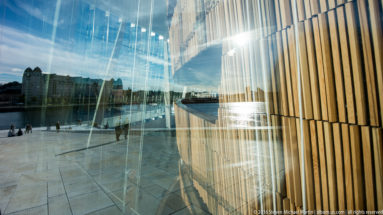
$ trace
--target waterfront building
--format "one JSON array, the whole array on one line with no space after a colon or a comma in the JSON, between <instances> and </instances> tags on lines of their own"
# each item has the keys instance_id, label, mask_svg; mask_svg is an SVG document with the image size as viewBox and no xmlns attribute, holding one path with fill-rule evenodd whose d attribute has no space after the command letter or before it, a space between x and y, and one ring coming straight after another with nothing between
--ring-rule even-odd
<instances>
[{"instance_id":1,"label":"waterfront building","mask_svg":"<svg viewBox=\"0 0 383 215\"><path fill-rule=\"evenodd\" d=\"M123 85L121 79L113 80L115 79L107 80L77 77L73 77L54 74L44 74L38 66L33 70L28 67L24 72L22 82L22 93L25 97L25 105L38 105L42 104L51 105L96 104L97 100L100 95L102 85L104 81L104 86L100 102L103 103L121 103L122 101L121 97Z\"/></svg>"}]
</instances>

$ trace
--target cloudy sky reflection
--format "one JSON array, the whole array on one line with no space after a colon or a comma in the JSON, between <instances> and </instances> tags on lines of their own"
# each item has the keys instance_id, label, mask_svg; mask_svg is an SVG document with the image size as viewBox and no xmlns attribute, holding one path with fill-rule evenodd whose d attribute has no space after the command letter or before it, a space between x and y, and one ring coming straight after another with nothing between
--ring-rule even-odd
<instances>
[{"instance_id":1,"label":"cloudy sky reflection","mask_svg":"<svg viewBox=\"0 0 383 215\"><path fill-rule=\"evenodd\" d=\"M89 1L77 0L69 0L61 1L59 16L57 22L57 33L53 42L52 37L56 1L30 0L6 0L0 3L0 83L12 81L20 81L25 68L39 66L46 73L48 68L50 53L52 53L51 73L66 75L108 79L113 78L121 78L124 83L124 88L129 88L133 75L137 84L135 88L143 88L138 83L144 83L146 61L149 60L150 69L149 82L152 88L160 88L163 84L164 65L169 65L164 59L164 44L168 37L157 32L152 37L149 31L144 32L140 29L148 26L148 20L145 13L141 13L138 25L134 24L138 18L133 16L137 11L137 5L130 4L131 12L127 12L128 17L122 17L116 9L112 7L108 9L106 4L93 4ZM106 76L106 69L117 35L121 21L125 24L122 43L120 43L119 51L114 57L109 76ZM133 61L136 48L136 66L133 73ZM150 40L150 55L147 54L148 40ZM144 5L142 9L146 7L146 2L142 1ZM96 7L91 5L100 5L103 7ZM136 41L136 29L138 33ZM117 4L108 4L114 6ZM137 46L134 45L137 40Z\"/></svg>"}]
</instances>

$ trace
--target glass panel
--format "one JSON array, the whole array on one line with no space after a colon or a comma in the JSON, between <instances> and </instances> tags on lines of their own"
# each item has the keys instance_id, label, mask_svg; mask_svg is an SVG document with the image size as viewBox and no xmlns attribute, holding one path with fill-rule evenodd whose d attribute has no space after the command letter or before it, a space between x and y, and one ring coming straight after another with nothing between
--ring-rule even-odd
<instances>
[{"instance_id":1,"label":"glass panel","mask_svg":"<svg viewBox=\"0 0 383 215\"><path fill-rule=\"evenodd\" d=\"M38 0L5 0L0 3L0 214L211 214L380 213L383 209L383 113L383 39L382 34L383 0L178 0L65 0L48 1Z\"/></svg>"}]
</instances>

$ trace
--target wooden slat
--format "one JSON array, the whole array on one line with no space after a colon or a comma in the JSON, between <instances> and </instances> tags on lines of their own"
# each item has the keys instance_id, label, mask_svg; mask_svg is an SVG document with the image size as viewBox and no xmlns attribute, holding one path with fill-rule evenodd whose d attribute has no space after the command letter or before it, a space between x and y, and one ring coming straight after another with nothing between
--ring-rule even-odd
<instances>
[{"instance_id":1,"label":"wooden slat","mask_svg":"<svg viewBox=\"0 0 383 215\"><path fill-rule=\"evenodd\" d=\"M283 207L284 211L290 211L290 200L288 198L284 198L283 201Z\"/></svg>"},{"instance_id":2,"label":"wooden slat","mask_svg":"<svg viewBox=\"0 0 383 215\"><path fill-rule=\"evenodd\" d=\"M279 69L278 68L279 73L280 87L280 92L281 110L281 114L285 116L287 116L289 113L288 99L287 92L286 79L285 74L286 76L285 69L284 60L283 49L281 33L277 31L276 36L276 41L278 53L277 57Z\"/></svg>"},{"instance_id":3,"label":"wooden slat","mask_svg":"<svg viewBox=\"0 0 383 215\"><path fill-rule=\"evenodd\" d=\"M342 59L342 64L344 79L345 93L346 97L347 111L347 119L349 123L354 124L356 123L355 107L354 92L353 88L354 88L352 80L352 75L350 57L348 42L347 31L346 27L344 7L342 6L336 9L337 16L337 20L339 32L339 37Z\"/></svg>"},{"instance_id":4,"label":"wooden slat","mask_svg":"<svg viewBox=\"0 0 383 215\"><path fill-rule=\"evenodd\" d=\"M266 144L261 144L262 146L263 156L262 156L264 161L262 166L264 173L264 188L267 192L266 194L265 192L266 202L266 210L272 209L272 205L271 196L269 192L272 188L271 187L272 184L271 171L270 148L268 140L268 130L266 129L262 129L262 143L268 143ZM261 126L266 126L267 124L266 116L262 116L261 121Z\"/></svg>"},{"instance_id":5,"label":"wooden slat","mask_svg":"<svg viewBox=\"0 0 383 215\"><path fill-rule=\"evenodd\" d=\"M295 205L300 206L302 206L302 195L301 182L300 165L299 158L298 145L297 132L297 128L295 118L289 118L290 139L290 143L292 160L293 175L294 193L294 201Z\"/></svg>"},{"instance_id":6,"label":"wooden slat","mask_svg":"<svg viewBox=\"0 0 383 215\"><path fill-rule=\"evenodd\" d=\"M304 1L307 1L305 0L296 0L297 6L298 19L299 21L303 21L306 18L305 9Z\"/></svg>"},{"instance_id":7,"label":"wooden slat","mask_svg":"<svg viewBox=\"0 0 383 215\"><path fill-rule=\"evenodd\" d=\"M288 198L290 199L294 198L294 187L293 176L292 159L290 143L290 132L289 119L286 117L282 117L283 140L284 157L286 158L285 163L286 184L286 193Z\"/></svg>"},{"instance_id":8,"label":"wooden slat","mask_svg":"<svg viewBox=\"0 0 383 215\"><path fill-rule=\"evenodd\" d=\"M310 123L311 146L312 152L313 172L314 178L315 196L315 200L316 210L322 210L322 204L321 185L320 164L319 154L318 149L317 132L316 127L316 122L313 120L311 120Z\"/></svg>"},{"instance_id":9,"label":"wooden slat","mask_svg":"<svg viewBox=\"0 0 383 215\"><path fill-rule=\"evenodd\" d=\"M275 42L275 35L272 35L270 39L269 41L268 39L269 55L270 62L269 67L270 65L271 80L272 94L273 114L279 114L278 93L279 90L277 74L278 72L278 64L276 64L275 55L276 54L274 42Z\"/></svg>"},{"instance_id":10,"label":"wooden slat","mask_svg":"<svg viewBox=\"0 0 383 215\"><path fill-rule=\"evenodd\" d=\"M366 202L367 210L370 211L375 211L375 196L374 191L375 193L374 179L373 174L374 176L373 165L373 160L372 143L370 133L370 128L366 126L363 126L361 130L362 138L363 159L364 169L365 190L366 194Z\"/></svg>"},{"instance_id":11,"label":"wooden slat","mask_svg":"<svg viewBox=\"0 0 383 215\"><path fill-rule=\"evenodd\" d=\"M338 120L337 109L335 86L334 74L332 66L331 48L329 36L327 16L326 14L319 14L318 17L319 18L320 32L323 61L324 72L325 78L326 91L326 95L328 110L327 108L328 114L328 122L335 122Z\"/></svg>"},{"instance_id":12,"label":"wooden slat","mask_svg":"<svg viewBox=\"0 0 383 215\"><path fill-rule=\"evenodd\" d=\"M324 70L323 65L322 52L322 48L320 36L319 23L318 17L313 17L312 20L314 35L315 45L316 55L318 70L318 77L320 93L321 102L321 106L322 120L328 120L327 101L326 96L326 88Z\"/></svg>"},{"instance_id":13,"label":"wooden slat","mask_svg":"<svg viewBox=\"0 0 383 215\"><path fill-rule=\"evenodd\" d=\"M316 121L321 119L320 95L318 77L317 63L316 60L315 51L314 38L311 20L307 20L304 22L305 26L305 31L307 50L307 54L309 69L311 92L312 101L313 113L313 117Z\"/></svg>"},{"instance_id":14,"label":"wooden slat","mask_svg":"<svg viewBox=\"0 0 383 215\"><path fill-rule=\"evenodd\" d=\"M289 54L290 64L290 73L293 97L294 107L294 116L299 117L300 114L299 109L299 96L302 96L298 94L298 84L297 63L296 42L295 36L295 32L294 30L295 26L293 26L287 29L288 37ZM304 112L304 109L301 110Z\"/></svg>"},{"instance_id":15,"label":"wooden slat","mask_svg":"<svg viewBox=\"0 0 383 215\"><path fill-rule=\"evenodd\" d=\"M322 198L323 203L322 206L323 210L329 211L329 190L327 178L326 154L325 145L323 122L317 120L316 128L317 126L318 149L319 153L321 178Z\"/></svg>"},{"instance_id":16,"label":"wooden slat","mask_svg":"<svg viewBox=\"0 0 383 215\"><path fill-rule=\"evenodd\" d=\"M268 29L269 27L267 23L266 14L265 1L260 1L260 5L261 9L260 11L261 13L262 25L263 35L266 36L267 34Z\"/></svg>"},{"instance_id":17,"label":"wooden slat","mask_svg":"<svg viewBox=\"0 0 383 215\"><path fill-rule=\"evenodd\" d=\"M375 177L376 185L377 210L379 211L383 210L383 192L381 192L383 189L383 140L383 136L382 129L380 128L372 128L372 140L374 156Z\"/></svg>"},{"instance_id":18,"label":"wooden slat","mask_svg":"<svg viewBox=\"0 0 383 215\"><path fill-rule=\"evenodd\" d=\"M363 173L362 152L360 134L360 130L359 126L352 125L354 126L350 126L350 132L351 152L353 177L353 181L355 210L364 210L364 192Z\"/></svg>"},{"instance_id":19,"label":"wooden slat","mask_svg":"<svg viewBox=\"0 0 383 215\"><path fill-rule=\"evenodd\" d=\"M275 2L275 11L276 17L277 31L280 31L282 28L281 14L280 11L280 0L274 0Z\"/></svg>"},{"instance_id":20,"label":"wooden slat","mask_svg":"<svg viewBox=\"0 0 383 215\"><path fill-rule=\"evenodd\" d=\"M351 151L349 131L349 126L346 124L342 124L342 137L343 147L344 167L345 186L346 188L346 206L347 210L354 210L354 204L353 179L352 164Z\"/></svg>"},{"instance_id":21,"label":"wooden slat","mask_svg":"<svg viewBox=\"0 0 383 215\"><path fill-rule=\"evenodd\" d=\"M276 207L277 211L283 211L283 202L282 197L278 192L276 195Z\"/></svg>"},{"instance_id":22,"label":"wooden slat","mask_svg":"<svg viewBox=\"0 0 383 215\"><path fill-rule=\"evenodd\" d=\"M270 26L271 24L270 30L270 34L272 34L276 32L277 27L276 20L276 16L274 8L275 8L275 2L271 0L272 1L267 1L268 3L268 16L270 20Z\"/></svg>"},{"instance_id":23,"label":"wooden slat","mask_svg":"<svg viewBox=\"0 0 383 215\"><path fill-rule=\"evenodd\" d=\"M344 178L343 171L344 173L343 163L342 138L341 134L342 136L341 128L339 123L334 123L333 126L334 146L335 155L336 171L337 188L338 206L338 210L341 211L345 211L346 209L345 195Z\"/></svg>"},{"instance_id":24,"label":"wooden slat","mask_svg":"<svg viewBox=\"0 0 383 215\"><path fill-rule=\"evenodd\" d=\"M313 16L319 13L320 11L320 6L318 0L310 0L311 11L312 15Z\"/></svg>"},{"instance_id":25,"label":"wooden slat","mask_svg":"<svg viewBox=\"0 0 383 215\"><path fill-rule=\"evenodd\" d=\"M285 71L286 83L288 102L289 108L289 116L294 116L294 104L293 93L291 77L290 63L289 50L287 35L287 30L283 30L282 33L283 45L284 57Z\"/></svg>"},{"instance_id":26,"label":"wooden slat","mask_svg":"<svg viewBox=\"0 0 383 215\"><path fill-rule=\"evenodd\" d=\"M340 48L338 34L337 22L335 10L332 10L328 12L329 29L330 29L331 46L333 63L335 83L336 89L337 103L339 122L347 122L346 106L345 101L345 97L343 81L343 71L340 52L341 54Z\"/></svg>"},{"instance_id":27,"label":"wooden slat","mask_svg":"<svg viewBox=\"0 0 383 215\"><path fill-rule=\"evenodd\" d=\"M378 104L377 95L376 80L374 70L372 49L370 33L368 16L367 15L366 0L357 0L359 20L360 22L361 39L363 51L364 61L364 66L366 82L365 87L366 85L368 100L369 112L369 121L370 125L379 126L379 121Z\"/></svg>"},{"instance_id":28,"label":"wooden slat","mask_svg":"<svg viewBox=\"0 0 383 215\"><path fill-rule=\"evenodd\" d=\"M285 158L284 157L282 141L281 133L281 129L278 128L281 124L279 117L275 116L272 116L272 123L275 128L274 130L273 128L273 135L274 155L275 161L276 177L277 183L276 181L277 190L280 194L285 195L285 184L284 169L285 171L284 162Z\"/></svg>"},{"instance_id":29,"label":"wooden slat","mask_svg":"<svg viewBox=\"0 0 383 215\"><path fill-rule=\"evenodd\" d=\"M328 5L327 0L319 0L320 2L320 10L322 13L327 11L328 9Z\"/></svg>"},{"instance_id":30,"label":"wooden slat","mask_svg":"<svg viewBox=\"0 0 383 215\"><path fill-rule=\"evenodd\" d=\"M280 7L282 23L282 28L286 28L286 27L291 25L292 24L292 20L291 7L290 0L280 0Z\"/></svg>"},{"instance_id":31,"label":"wooden slat","mask_svg":"<svg viewBox=\"0 0 383 215\"><path fill-rule=\"evenodd\" d=\"M370 17L371 29L370 27L371 32L373 45L375 64L375 68L377 80L378 92L379 92L380 110L381 120L380 125L383 125L383 69L383 43L382 22L381 17L383 16L382 12L379 11L379 2L375 0L369 0L368 3L369 5L368 10L369 8ZM382 1L382 5L383 7L383 3Z\"/></svg>"},{"instance_id":32,"label":"wooden slat","mask_svg":"<svg viewBox=\"0 0 383 215\"><path fill-rule=\"evenodd\" d=\"M311 9L310 0L304 0L305 14L306 18L305 16L305 19L308 19L312 17L312 14Z\"/></svg>"},{"instance_id":33,"label":"wooden slat","mask_svg":"<svg viewBox=\"0 0 383 215\"><path fill-rule=\"evenodd\" d=\"M328 182L329 198L329 209L332 211L337 211L338 207L338 205L337 196L335 191L337 190L336 181L336 165L335 160L334 145L332 127L330 123L326 122L324 122L324 126L325 146L326 159L327 167Z\"/></svg>"},{"instance_id":34,"label":"wooden slat","mask_svg":"<svg viewBox=\"0 0 383 215\"><path fill-rule=\"evenodd\" d=\"M329 10L335 8L336 6L336 0L328 0L328 6Z\"/></svg>"},{"instance_id":35,"label":"wooden slat","mask_svg":"<svg viewBox=\"0 0 383 215\"><path fill-rule=\"evenodd\" d=\"M365 93L363 79L363 72L362 65L363 65L361 56L360 47L358 40L357 24L356 19L356 15L353 1L349 3L345 4L346 11L347 29L349 37L349 42L351 57L354 85L355 96L357 115L357 121L359 125L367 125L367 110L365 97Z\"/></svg>"},{"instance_id":36,"label":"wooden slat","mask_svg":"<svg viewBox=\"0 0 383 215\"><path fill-rule=\"evenodd\" d=\"M302 123L303 129L304 147L304 151L305 173L306 193L307 205L307 209L311 211L315 211L315 199L314 180L313 165L311 144L310 134L311 134L310 130L309 121L307 120L303 120Z\"/></svg>"},{"instance_id":37,"label":"wooden slat","mask_svg":"<svg viewBox=\"0 0 383 215\"><path fill-rule=\"evenodd\" d=\"M308 56L306 47L305 34L305 27L303 22L299 22L298 26L299 36L298 40L300 53L299 53L301 69L301 82L303 102L304 113L304 117L307 119L313 119L312 97L311 90L310 78L308 62Z\"/></svg>"}]
</instances>

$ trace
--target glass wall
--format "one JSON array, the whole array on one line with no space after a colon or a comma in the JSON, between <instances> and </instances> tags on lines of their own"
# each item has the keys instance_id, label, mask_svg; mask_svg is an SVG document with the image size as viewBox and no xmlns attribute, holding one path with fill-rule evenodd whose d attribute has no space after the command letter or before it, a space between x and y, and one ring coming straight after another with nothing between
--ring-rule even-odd
<instances>
[{"instance_id":1,"label":"glass wall","mask_svg":"<svg viewBox=\"0 0 383 215\"><path fill-rule=\"evenodd\" d=\"M89 0L45 1L5 0L0 3L0 177L0 214L284 214L324 214L383 213L383 37L382 32L383 0L117 0L111 1Z\"/></svg>"}]
</instances>

